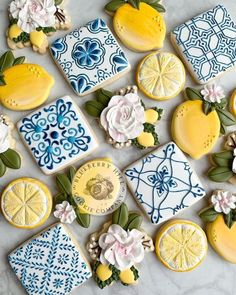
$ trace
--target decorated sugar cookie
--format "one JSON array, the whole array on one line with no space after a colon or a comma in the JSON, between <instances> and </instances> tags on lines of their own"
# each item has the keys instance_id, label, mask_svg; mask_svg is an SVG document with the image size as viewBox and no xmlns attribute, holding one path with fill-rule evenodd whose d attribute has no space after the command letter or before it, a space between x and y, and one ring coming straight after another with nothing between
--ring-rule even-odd
<instances>
[{"instance_id":1,"label":"decorated sugar cookie","mask_svg":"<svg viewBox=\"0 0 236 295\"><path fill-rule=\"evenodd\" d=\"M13 128L13 124L8 117L0 114L0 177L2 177L5 173L7 169L8 168L15 169L19 169L21 166L21 158L19 154L14 150L15 142L12 137L11 133Z\"/></svg>"},{"instance_id":2,"label":"decorated sugar cookie","mask_svg":"<svg viewBox=\"0 0 236 295\"><path fill-rule=\"evenodd\" d=\"M236 49L236 36L235 32L236 24L225 7L221 5L217 5L217 6L197 16L174 29L171 35L172 42L186 64L190 72L196 81L201 84L207 83L234 67L236 63L236 55L234 54Z\"/></svg>"},{"instance_id":3,"label":"decorated sugar cookie","mask_svg":"<svg viewBox=\"0 0 236 295\"><path fill-rule=\"evenodd\" d=\"M210 204L207 208L202 210L199 214L203 221L207 222L206 230L209 242L215 251L226 260L232 263L236 263L236 223L235 225L236 217L236 194L228 191L222 190L217 190L212 193L210 200Z\"/></svg>"},{"instance_id":4,"label":"decorated sugar cookie","mask_svg":"<svg viewBox=\"0 0 236 295\"><path fill-rule=\"evenodd\" d=\"M198 267L202 263L206 256L208 248L207 238L203 230L196 224L190 221L186 220L174 220L167 223L158 231L156 239L155 247L157 256L164 265L168 268L173 271L180 272L185 272L190 271Z\"/></svg>"},{"instance_id":5,"label":"decorated sugar cookie","mask_svg":"<svg viewBox=\"0 0 236 295\"><path fill-rule=\"evenodd\" d=\"M58 30L66 30L70 28L71 23L70 18L63 6L65 0L12 0L9 6L9 27L7 31L7 41L8 45L11 49L22 48L32 46L33 50L42 54L46 53L46 51L49 45L48 41L48 37Z\"/></svg>"},{"instance_id":6,"label":"decorated sugar cookie","mask_svg":"<svg viewBox=\"0 0 236 295\"><path fill-rule=\"evenodd\" d=\"M154 224L159 224L175 216L194 204L205 196L205 191L197 175L191 167L187 159L175 143L171 142L159 147L159 148L132 164L124 170L128 186L137 201L150 220Z\"/></svg>"},{"instance_id":7,"label":"decorated sugar cookie","mask_svg":"<svg viewBox=\"0 0 236 295\"><path fill-rule=\"evenodd\" d=\"M159 144L158 137L155 129L155 125L161 118L164 110L155 107L147 109L138 94L137 87L135 86L129 86L120 90L115 94L112 93L103 89L96 92L96 100L88 101L85 105L86 111L92 116L99 119L99 122L101 126L105 131L107 135L107 142L118 149L129 147L133 145L141 149L144 149L149 147L153 147Z\"/></svg>"},{"instance_id":8,"label":"decorated sugar cookie","mask_svg":"<svg viewBox=\"0 0 236 295\"><path fill-rule=\"evenodd\" d=\"M69 295L85 282L89 280L92 275L92 270L81 249L75 237L65 225L59 224L54 224L33 237L29 240L25 242L8 255L9 262L12 269L29 295L42 294L58 294Z\"/></svg>"},{"instance_id":9,"label":"decorated sugar cookie","mask_svg":"<svg viewBox=\"0 0 236 295\"><path fill-rule=\"evenodd\" d=\"M24 63L25 57L22 56L17 58L16 59L11 51L6 51L0 58L0 103L5 107L12 110L17 111L22 111L34 109L44 103L47 99L50 93L51 89L54 84L54 78L42 67L36 64L32 64ZM29 84L31 88L29 92Z\"/></svg>"},{"instance_id":10,"label":"decorated sugar cookie","mask_svg":"<svg viewBox=\"0 0 236 295\"><path fill-rule=\"evenodd\" d=\"M14 226L20 228L26 229L30 229L38 227L45 223L49 216L51 212L52 206L52 197L50 192L48 188L41 182L35 179L29 178L20 178L11 182L5 189L2 194L1 199L1 206L3 214L8 222Z\"/></svg>"},{"instance_id":11,"label":"decorated sugar cookie","mask_svg":"<svg viewBox=\"0 0 236 295\"><path fill-rule=\"evenodd\" d=\"M23 141L27 147L41 170L47 175L52 174L70 165L77 160L78 160L93 152L98 146L97 140L91 128L80 110L74 101L69 96L65 96L54 101L47 105L40 108L32 113L27 115L18 122L17 127Z\"/></svg>"},{"instance_id":12,"label":"decorated sugar cookie","mask_svg":"<svg viewBox=\"0 0 236 295\"><path fill-rule=\"evenodd\" d=\"M51 50L52 56L73 89L78 96L83 96L93 92L102 87L111 83L127 73L130 69L130 65L126 55L111 32L106 23L103 19L98 18L60 38L54 41L51 46Z\"/></svg>"},{"instance_id":13,"label":"decorated sugar cookie","mask_svg":"<svg viewBox=\"0 0 236 295\"><path fill-rule=\"evenodd\" d=\"M166 33L166 27L164 19L162 13L166 11L163 6L159 2L161 1L157 0L146 1L144 0L127 0L129 1L123 0L118 1L116 0L112 0L105 6L105 10L109 13L113 15L113 26L115 31L117 35L123 43L131 50L139 52L143 52L162 48Z\"/></svg>"},{"instance_id":14,"label":"decorated sugar cookie","mask_svg":"<svg viewBox=\"0 0 236 295\"><path fill-rule=\"evenodd\" d=\"M150 98L157 100L165 100L176 97L182 90L185 84L186 75L185 73L185 69L180 59L175 55L171 53L158 51L158 52L151 53L144 58L140 63L138 67L136 76L137 84L141 91Z\"/></svg>"},{"instance_id":15,"label":"decorated sugar cookie","mask_svg":"<svg viewBox=\"0 0 236 295\"><path fill-rule=\"evenodd\" d=\"M139 272L136 265L142 262L146 253L154 250L153 240L140 228L142 223L142 217L138 214L133 212L129 212L127 206L123 203L113 214L112 221L104 224L102 230L92 234L86 246L92 260L94 261L93 266L94 277L98 285L101 289L114 283L119 281L126 286L136 284L139 277Z\"/></svg>"},{"instance_id":16,"label":"decorated sugar cookie","mask_svg":"<svg viewBox=\"0 0 236 295\"><path fill-rule=\"evenodd\" d=\"M191 156L192 158L197 159L210 152L214 146L220 134L225 134L227 126L231 126L236 124L236 121L233 115L226 110L227 104L223 89L215 84L205 85L201 90L189 88L186 88L185 95L188 100L177 107L173 115L171 130L173 139L181 149L183 151Z\"/></svg>"},{"instance_id":17,"label":"decorated sugar cookie","mask_svg":"<svg viewBox=\"0 0 236 295\"><path fill-rule=\"evenodd\" d=\"M235 117L236 115L236 90L234 90L230 98L230 111Z\"/></svg>"}]
</instances>

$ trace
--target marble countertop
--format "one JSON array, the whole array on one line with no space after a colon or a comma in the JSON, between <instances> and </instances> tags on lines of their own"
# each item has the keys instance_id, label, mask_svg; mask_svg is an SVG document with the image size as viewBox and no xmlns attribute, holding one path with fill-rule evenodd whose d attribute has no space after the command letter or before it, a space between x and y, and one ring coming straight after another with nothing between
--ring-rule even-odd
<instances>
[{"instance_id":1,"label":"marble countertop","mask_svg":"<svg viewBox=\"0 0 236 295\"><path fill-rule=\"evenodd\" d=\"M192 272L186 273L176 273L169 270L158 261L154 253L148 254L139 268L141 276L139 284L133 287L125 287L120 284L116 284L101 291L92 279L73 292L73 294L101 294L105 295L114 294L139 295L143 294L168 295L200 295L204 294L213 295L232 295L236 293L236 266L225 261L210 248L206 259L202 265ZM0 295L21 295L26 294L9 266L6 255L24 241L56 221L52 216L42 227L34 230L24 230L16 229L6 222L0 213ZM190 0L163 0L167 12L165 16L168 32L165 44L164 50L175 52L170 42L170 31L176 26L196 15L220 3L215 0L200 0L196 1ZM37 63L45 67L55 77L56 83L50 96L49 101L66 94L71 95L82 108L85 101L91 99L92 94L82 98L76 97L52 60L49 54L41 56L30 49L16 51L16 55L26 55L29 62ZM102 9L108 0L68 0L67 10L72 17L73 28L80 26L99 16L107 20L109 25L112 25L111 19ZM38 178L47 184L53 193L56 192L55 181L53 176L48 177L42 174L15 132L15 137L17 141L17 147L23 158L23 168L18 171L9 171L0 181L0 192L8 183L16 178L26 176ZM100 147L90 158L109 156L122 169L147 152L131 148L126 151L117 151L105 143L103 133L92 118L88 118L100 141ZM144 97L145 103L149 106L156 106L164 108L165 116L157 127L161 143L163 144L170 140L170 122L173 111L177 105L183 101L183 97L181 93L177 98L162 103L149 100ZM190 160L209 194L213 189L224 188L233 191L233 186L218 184L208 181L205 174L210 165L207 156L198 161ZM135 83L135 70L138 63L145 54L134 53L125 48L133 70L128 74L108 87L112 90L116 90L129 84ZM75 234L83 249L88 237L88 235L98 229L110 217L92 217L92 226L88 229L83 229L75 223L69 227ZM5 37L5 33L7 26L7 6L11 0L0 0L0 34L1 54L7 49ZM193 220L202 226L201 221L197 215L198 211L206 205L207 200L201 200L195 205L177 217ZM228 72L218 80L224 87L227 94L236 87L235 72ZM236 4L234 0L220 0L226 6L236 21ZM145 217L143 226L154 239L159 226L151 225ZM0 111L10 116L16 123L25 113L8 111L0 106ZM127 194L127 203L131 210L140 210L132 196ZM186 85L196 86L188 74ZM223 139L219 140L214 150L219 151ZM53 40L65 32L58 32L50 39ZM80 167L88 158L76 163L76 167Z\"/></svg>"}]
</instances>

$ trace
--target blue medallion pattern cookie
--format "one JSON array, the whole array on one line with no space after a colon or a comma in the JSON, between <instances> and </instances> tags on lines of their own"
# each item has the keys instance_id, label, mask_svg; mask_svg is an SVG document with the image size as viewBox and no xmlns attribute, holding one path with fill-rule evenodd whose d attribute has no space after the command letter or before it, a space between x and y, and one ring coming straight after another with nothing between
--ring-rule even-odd
<instances>
[{"instance_id":1,"label":"blue medallion pattern cookie","mask_svg":"<svg viewBox=\"0 0 236 295\"><path fill-rule=\"evenodd\" d=\"M17 125L19 132L24 142L28 147L37 163L44 173L48 175L54 173L77 160L93 152L98 145L95 136L79 108L69 96L65 96L41 108L20 120Z\"/></svg>"},{"instance_id":2,"label":"blue medallion pattern cookie","mask_svg":"<svg viewBox=\"0 0 236 295\"><path fill-rule=\"evenodd\" d=\"M78 245L75 244L72 239L65 226L61 224L56 224L51 227L30 240L26 242L14 251L8 256L9 262L16 275L29 295L34 295L38 294L45 295L65 295L70 294L73 289L81 285L89 279L92 275L91 269L80 250Z\"/></svg>"},{"instance_id":3,"label":"blue medallion pattern cookie","mask_svg":"<svg viewBox=\"0 0 236 295\"><path fill-rule=\"evenodd\" d=\"M90 22L85 26L75 30L68 34L64 37L56 40L51 46L51 52L55 60L61 69L74 90L78 95L82 96L92 92L106 85L127 72L130 68L130 65L126 56L113 35L107 26L104 20L100 19L95 20Z\"/></svg>"},{"instance_id":4,"label":"blue medallion pattern cookie","mask_svg":"<svg viewBox=\"0 0 236 295\"><path fill-rule=\"evenodd\" d=\"M172 41L179 51L189 68L195 79L201 84L207 83L218 76L236 65L236 25L228 12L224 6L219 5L214 8L198 16L197 16L176 28L172 33Z\"/></svg>"},{"instance_id":5,"label":"blue medallion pattern cookie","mask_svg":"<svg viewBox=\"0 0 236 295\"><path fill-rule=\"evenodd\" d=\"M175 143L171 142L156 150L130 166L124 171L129 188L148 216L152 223L158 224L171 218L192 205L206 195L205 192L200 181L195 173L192 169L188 161L182 152Z\"/></svg>"}]
</instances>

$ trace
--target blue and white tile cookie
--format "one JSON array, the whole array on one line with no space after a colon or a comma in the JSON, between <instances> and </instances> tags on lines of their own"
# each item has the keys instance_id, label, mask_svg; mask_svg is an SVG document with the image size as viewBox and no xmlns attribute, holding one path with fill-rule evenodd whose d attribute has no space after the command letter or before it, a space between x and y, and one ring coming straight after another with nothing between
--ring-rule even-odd
<instances>
[{"instance_id":1,"label":"blue and white tile cookie","mask_svg":"<svg viewBox=\"0 0 236 295\"><path fill-rule=\"evenodd\" d=\"M85 95L105 86L129 71L130 65L127 58L112 33L107 26L105 21L101 19L96 19L84 26L71 32L64 37L56 40L51 46L51 51L52 55L72 87L79 96Z\"/></svg>"},{"instance_id":2,"label":"blue and white tile cookie","mask_svg":"<svg viewBox=\"0 0 236 295\"><path fill-rule=\"evenodd\" d=\"M68 232L67 227L61 224L55 224L23 244L11 253L8 257L10 265L18 278L29 295L34 295L38 294L45 295L65 295L70 294L72 290L81 285L85 282L93 275L89 264L83 256L78 244L75 243L70 233Z\"/></svg>"},{"instance_id":3,"label":"blue and white tile cookie","mask_svg":"<svg viewBox=\"0 0 236 295\"><path fill-rule=\"evenodd\" d=\"M171 35L172 43L178 50L193 76L198 83L204 84L209 82L223 73L236 65L236 24L232 19L226 8L221 5L219 5L214 8L199 15L174 29Z\"/></svg>"},{"instance_id":4,"label":"blue and white tile cookie","mask_svg":"<svg viewBox=\"0 0 236 295\"><path fill-rule=\"evenodd\" d=\"M125 174L128 186L138 202L150 219L152 223L159 224L171 218L192 205L205 196L205 192L200 181L195 173L192 169L188 161L182 152L175 143L170 142L144 157L128 167L124 172Z\"/></svg>"},{"instance_id":5,"label":"blue and white tile cookie","mask_svg":"<svg viewBox=\"0 0 236 295\"><path fill-rule=\"evenodd\" d=\"M71 164L77 160L93 152L98 146L96 138L91 128L78 107L75 103L69 96L65 96L43 107L21 119L17 124L18 130L24 142L30 151L38 165L44 173L48 175L56 172Z\"/></svg>"}]
</instances>

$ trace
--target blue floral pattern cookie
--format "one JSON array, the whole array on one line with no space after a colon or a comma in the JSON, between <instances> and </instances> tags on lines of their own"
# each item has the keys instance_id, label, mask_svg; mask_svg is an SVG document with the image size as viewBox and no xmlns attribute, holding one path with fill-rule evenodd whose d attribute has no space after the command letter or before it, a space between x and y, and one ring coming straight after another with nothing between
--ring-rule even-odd
<instances>
[{"instance_id":1,"label":"blue floral pattern cookie","mask_svg":"<svg viewBox=\"0 0 236 295\"><path fill-rule=\"evenodd\" d=\"M70 97L66 96L55 101L48 105L43 107L20 120L17 125L20 134L23 140L30 150L39 167L40 167L45 174L52 174L79 159L91 153L98 145L95 136L92 131L80 110Z\"/></svg>"},{"instance_id":2,"label":"blue floral pattern cookie","mask_svg":"<svg viewBox=\"0 0 236 295\"><path fill-rule=\"evenodd\" d=\"M64 37L56 40L51 47L51 52L55 60L61 69L76 93L81 96L90 93L103 86L104 83L108 84L108 83L126 73L131 68L125 54L117 42L115 38L107 26L104 20L100 19L95 20L90 22L85 26L75 30L68 34Z\"/></svg>"},{"instance_id":3,"label":"blue floral pattern cookie","mask_svg":"<svg viewBox=\"0 0 236 295\"><path fill-rule=\"evenodd\" d=\"M74 244L64 225L60 224L57 224L52 226L32 239L26 242L14 251L8 256L9 262L16 275L29 295L37 295L35 294L47 295L51 294L64 295L70 294L73 289L81 285L89 279L92 275L91 268L84 258L78 246Z\"/></svg>"},{"instance_id":4,"label":"blue floral pattern cookie","mask_svg":"<svg viewBox=\"0 0 236 295\"><path fill-rule=\"evenodd\" d=\"M221 74L235 66L236 66L236 24L232 19L226 8L221 5L219 5L214 8L196 17L177 27L172 33L172 41L179 51L189 68L195 79L201 84L207 83Z\"/></svg>"},{"instance_id":5,"label":"blue floral pattern cookie","mask_svg":"<svg viewBox=\"0 0 236 295\"><path fill-rule=\"evenodd\" d=\"M158 224L171 218L192 205L206 195L205 192L200 181L195 173L192 169L187 159L175 143L170 142L128 167L125 171L125 173L128 185L131 191L144 210L146 212L152 223Z\"/></svg>"}]
</instances>

